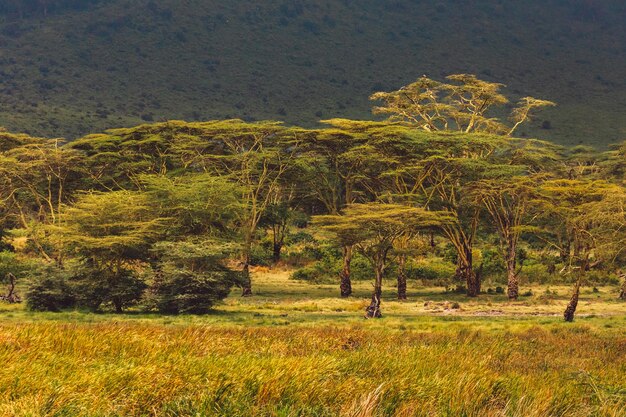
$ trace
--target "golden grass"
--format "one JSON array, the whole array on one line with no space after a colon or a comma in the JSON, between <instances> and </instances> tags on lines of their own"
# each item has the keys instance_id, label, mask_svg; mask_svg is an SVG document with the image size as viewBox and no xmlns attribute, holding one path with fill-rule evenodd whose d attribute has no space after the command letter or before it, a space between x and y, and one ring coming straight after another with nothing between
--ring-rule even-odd
<instances>
[{"instance_id":1,"label":"golden grass","mask_svg":"<svg viewBox=\"0 0 626 417\"><path fill-rule=\"evenodd\" d=\"M413 299L404 303L393 301L391 288L383 305L383 320L361 320L365 298L346 300L333 298L336 288L288 282L284 272L271 272L255 278L257 295L247 300L234 295L209 316L96 315L77 312L57 314L28 313L14 309L3 310L0 339L0 416L354 416L623 416L626 405L626 317L623 304L611 301L609 288L586 294L580 310L596 308L595 316L580 317L575 323L564 323L559 316L518 314L541 307L547 313L560 312L566 293L545 306L538 300L509 304L494 296L471 301L436 290L413 289ZM424 300L451 298L461 303L461 312L437 313L424 309ZM475 315L476 311L505 310L502 316ZM369 283L357 283L357 293L366 297Z\"/></svg>"}]
</instances>

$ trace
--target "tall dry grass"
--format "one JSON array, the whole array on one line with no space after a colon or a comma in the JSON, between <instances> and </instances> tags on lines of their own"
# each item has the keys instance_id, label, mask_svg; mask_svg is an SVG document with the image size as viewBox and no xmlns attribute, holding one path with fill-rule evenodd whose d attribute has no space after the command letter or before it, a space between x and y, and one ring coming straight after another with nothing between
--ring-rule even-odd
<instances>
[{"instance_id":1,"label":"tall dry grass","mask_svg":"<svg viewBox=\"0 0 626 417\"><path fill-rule=\"evenodd\" d=\"M443 328L427 332L368 329L365 324L346 327L269 327L243 328L191 325L163 325L137 322L81 323L30 322L0 325L0 416L355 416L623 416L626 408L626 340L621 330L601 331L578 325L547 330L537 327L519 331L483 331Z\"/></svg>"}]
</instances>

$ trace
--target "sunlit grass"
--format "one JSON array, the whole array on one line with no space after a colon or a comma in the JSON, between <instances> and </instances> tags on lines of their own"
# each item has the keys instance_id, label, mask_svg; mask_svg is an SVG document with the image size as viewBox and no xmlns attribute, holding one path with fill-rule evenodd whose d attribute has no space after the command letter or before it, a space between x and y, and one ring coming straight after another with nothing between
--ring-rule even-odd
<instances>
[{"instance_id":1,"label":"sunlit grass","mask_svg":"<svg viewBox=\"0 0 626 417\"><path fill-rule=\"evenodd\" d=\"M533 288L534 295L509 304L502 295L485 295L474 301L457 294L447 294L440 288L411 288L409 302L395 302L390 284L383 305L383 319L366 321L362 317L371 283L355 283L357 296L347 300L338 299L336 286L312 285L287 280L288 272L280 271L255 276L256 296L243 299L235 292L212 314L204 316L165 316L137 313L117 315L70 312L56 314L23 312L22 307L2 307L0 338L0 415L15 416L408 416L621 416L626 406L626 303L617 302L610 287L585 292L576 323L565 323L560 316L569 288L550 288L550 299L541 299L547 288ZM446 300L459 302L461 309L445 310L436 304ZM423 303L433 301L428 309Z\"/></svg>"}]
</instances>

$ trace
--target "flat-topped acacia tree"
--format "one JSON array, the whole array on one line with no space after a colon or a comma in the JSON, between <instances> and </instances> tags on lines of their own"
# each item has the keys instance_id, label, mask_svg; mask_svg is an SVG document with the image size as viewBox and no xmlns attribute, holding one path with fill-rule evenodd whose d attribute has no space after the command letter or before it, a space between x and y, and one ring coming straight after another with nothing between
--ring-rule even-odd
<instances>
[{"instance_id":1,"label":"flat-topped acacia tree","mask_svg":"<svg viewBox=\"0 0 626 417\"><path fill-rule=\"evenodd\" d=\"M375 272L374 287L370 305L366 309L366 318L382 318L381 308L382 282L390 253L396 240L410 231L431 229L446 223L451 223L455 220L445 212L429 211L422 208L395 204L373 203L347 205L341 215L328 215L315 217L313 221L327 231L335 235L341 242L350 243L365 257L369 260Z\"/></svg>"},{"instance_id":2,"label":"flat-topped acacia tree","mask_svg":"<svg viewBox=\"0 0 626 417\"><path fill-rule=\"evenodd\" d=\"M548 243L553 247L562 250L558 245L560 241L558 237L559 231L567 230L567 241L572 242L573 250L567 270L574 272L576 276L573 292L564 314L565 321L573 321L578 303L581 285L583 285L586 272L596 265L611 261L621 252L626 241L626 194L621 186L601 180L590 180L584 179L574 180L559 179L547 181L538 188L542 199L537 200L537 208L544 217Z\"/></svg>"},{"instance_id":3,"label":"flat-topped acacia tree","mask_svg":"<svg viewBox=\"0 0 626 417\"><path fill-rule=\"evenodd\" d=\"M50 261L55 257L41 244L45 234L40 226L57 225L61 223L65 206L75 195L78 189L84 185L82 179L84 175L84 156L79 152L65 147L62 140L37 138L22 134L11 134L0 130L0 229L12 229L19 228L25 230L29 239L40 256Z\"/></svg>"},{"instance_id":4,"label":"flat-topped acacia tree","mask_svg":"<svg viewBox=\"0 0 626 417\"><path fill-rule=\"evenodd\" d=\"M315 130L303 140L298 159L296 163L297 181L309 197L323 206L325 212L331 215L338 215L346 206L357 202L361 196L360 180L361 176L361 168L364 161L359 150L368 140L367 134L357 127L356 122L336 119L324 121L332 126L330 128ZM342 241L342 266L339 276L341 297L348 297L352 294L351 273L351 264L353 256L353 246L348 239Z\"/></svg>"},{"instance_id":5,"label":"flat-topped acacia tree","mask_svg":"<svg viewBox=\"0 0 626 417\"><path fill-rule=\"evenodd\" d=\"M513 125L509 126L489 113L495 108L501 107L509 103L509 99L501 93L503 84L481 80L471 74L454 74L446 77L448 82L440 82L423 76L414 82L395 91L389 92L376 92L369 99L376 101L381 101L382 105L373 108L375 114L388 114L390 120L406 123L428 131L460 131L465 133L482 132L500 134L511 136L521 124L531 120L535 111L548 106L555 106L554 102L529 97L525 97L519 100L509 117Z\"/></svg>"},{"instance_id":6,"label":"flat-topped acacia tree","mask_svg":"<svg viewBox=\"0 0 626 417\"><path fill-rule=\"evenodd\" d=\"M228 120L202 123L202 130L198 136L180 143L174 150L186 160L187 168L225 177L238 186L242 207L238 223L242 241L242 296L252 295L252 285L249 269L255 234L266 211L275 200L276 195L280 191L283 178L290 169L299 145L299 138L303 133L302 129L290 129L283 127L281 123L272 121L253 123L249 123L238 120Z\"/></svg>"},{"instance_id":7,"label":"flat-topped acacia tree","mask_svg":"<svg viewBox=\"0 0 626 417\"><path fill-rule=\"evenodd\" d=\"M144 263L151 245L161 237L168 219L156 217L154 208L146 194L128 191L117 191L105 193L88 193L81 195L73 205L67 208L61 222L48 228L50 234L47 240L66 256L76 258L80 264L72 271L73 280L77 282L77 295L81 304L97 311L103 303L111 303L118 313L141 297L145 284L139 276L137 267Z\"/></svg>"}]
</instances>

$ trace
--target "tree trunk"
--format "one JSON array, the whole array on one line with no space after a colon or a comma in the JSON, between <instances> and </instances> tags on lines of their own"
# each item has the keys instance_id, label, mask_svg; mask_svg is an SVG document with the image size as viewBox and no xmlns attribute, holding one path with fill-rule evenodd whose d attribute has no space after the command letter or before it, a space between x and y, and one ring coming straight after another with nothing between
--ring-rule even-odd
<instances>
[{"instance_id":1,"label":"tree trunk","mask_svg":"<svg viewBox=\"0 0 626 417\"><path fill-rule=\"evenodd\" d=\"M352 294L351 279L351 270L352 250L353 250L352 246L343 246L343 265L342 270L340 273L340 289L341 297L348 297Z\"/></svg>"},{"instance_id":2,"label":"tree trunk","mask_svg":"<svg viewBox=\"0 0 626 417\"><path fill-rule=\"evenodd\" d=\"M252 296L252 291L251 278L249 268L249 261L247 258L244 262L244 265L242 271L242 297L247 297Z\"/></svg>"},{"instance_id":3,"label":"tree trunk","mask_svg":"<svg viewBox=\"0 0 626 417\"><path fill-rule=\"evenodd\" d=\"M382 314L380 308L381 303L382 287L382 278L384 270L384 266L376 266L376 276L375 280L374 289L370 305L366 309L366 313L365 318L381 318Z\"/></svg>"},{"instance_id":4,"label":"tree trunk","mask_svg":"<svg viewBox=\"0 0 626 417\"><path fill-rule=\"evenodd\" d=\"M246 236L243 252L243 257L242 280L242 297L247 297L252 295L252 288L251 277L249 269L251 257L251 251L252 241L251 236Z\"/></svg>"},{"instance_id":5,"label":"tree trunk","mask_svg":"<svg viewBox=\"0 0 626 417\"><path fill-rule=\"evenodd\" d=\"M406 255L400 255L398 259L398 275L397 282L398 300L407 300L406 288L407 290L407 279L405 267L406 263Z\"/></svg>"},{"instance_id":6,"label":"tree trunk","mask_svg":"<svg viewBox=\"0 0 626 417\"><path fill-rule=\"evenodd\" d=\"M467 295L470 297L475 297L480 294L481 284L480 279L480 275L474 271L473 266L472 252L471 248L465 248L465 255L464 259L461 259L458 266L458 272L461 278L466 282L467 290Z\"/></svg>"},{"instance_id":7,"label":"tree trunk","mask_svg":"<svg viewBox=\"0 0 626 417\"><path fill-rule=\"evenodd\" d=\"M118 298L117 297L112 300L115 308L115 312L118 314L120 314L123 312L123 308L122 301Z\"/></svg>"},{"instance_id":8,"label":"tree trunk","mask_svg":"<svg viewBox=\"0 0 626 417\"><path fill-rule=\"evenodd\" d=\"M570 300L564 313L564 317L565 321L569 322L573 321L578 302L580 291L582 276L578 278L578 279L575 285L573 294Z\"/></svg>"},{"instance_id":9,"label":"tree trunk","mask_svg":"<svg viewBox=\"0 0 626 417\"><path fill-rule=\"evenodd\" d=\"M568 239L567 241L563 243L559 252L559 256L561 260L562 263L567 264L569 261L571 250L571 243Z\"/></svg>"},{"instance_id":10,"label":"tree trunk","mask_svg":"<svg viewBox=\"0 0 626 417\"><path fill-rule=\"evenodd\" d=\"M469 268L462 271L463 275L465 278L467 286L467 295L470 297L477 297L480 293L481 287L480 278L472 268Z\"/></svg>"},{"instance_id":11,"label":"tree trunk","mask_svg":"<svg viewBox=\"0 0 626 417\"><path fill-rule=\"evenodd\" d=\"M11 304L21 303L21 298L15 291L16 281L16 277L11 273L7 273L6 277L9 281L9 285L7 295L3 296L0 296L0 300L5 301Z\"/></svg>"},{"instance_id":12,"label":"tree trunk","mask_svg":"<svg viewBox=\"0 0 626 417\"><path fill-rule=\"evenodd\" d=\"M282 246L283 246L282 242L274 242L273 247L273 263L276 263L280 261L281 255Z\"/></svg>"},{"instance_id":13,"label":"tree trunk","mask_svg":"<svg viewBox=\"0 0 626 417\"><path fill-rule=\"evenodd\" d=\"M517 300L519 295L519 288L518 275L516 271L517 262L516 261L516 250L515 245L511 244L508 249L507 254L506 267L507 265L507 281L508 287L507 292L509 300Z\"/></svg>"},{"instance_id":14,"label":"tree trunk","mask_svg":"<svg viewBox=\"0 0 626 417\"><path fill-rule=\"evenodd\" d=\"M619 299L626 301L626 279L625 279L622 285L620 294Z\"/></svg>"}]
</instances>

